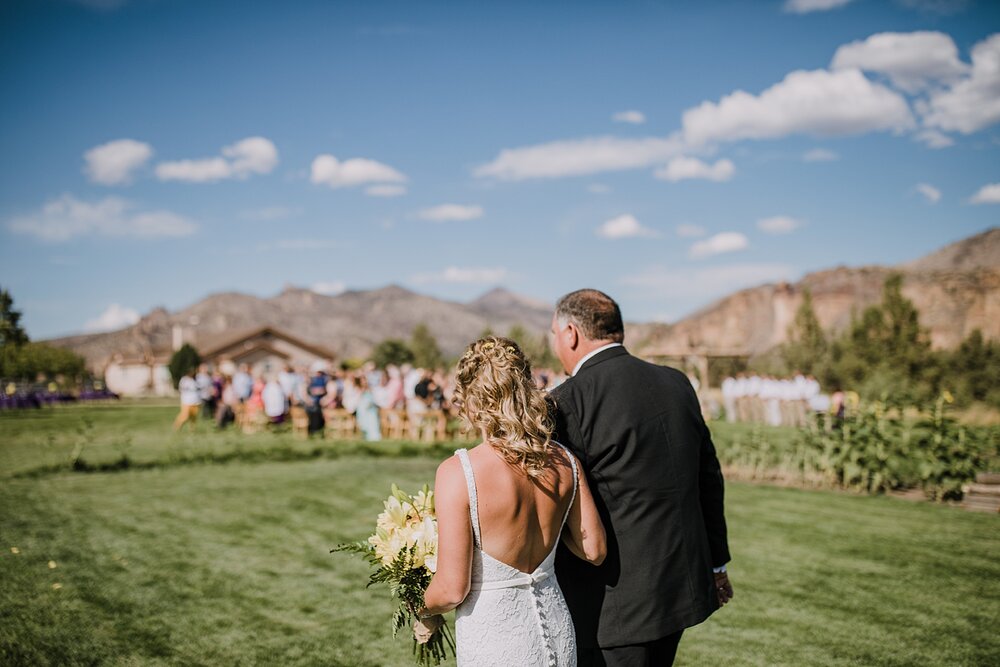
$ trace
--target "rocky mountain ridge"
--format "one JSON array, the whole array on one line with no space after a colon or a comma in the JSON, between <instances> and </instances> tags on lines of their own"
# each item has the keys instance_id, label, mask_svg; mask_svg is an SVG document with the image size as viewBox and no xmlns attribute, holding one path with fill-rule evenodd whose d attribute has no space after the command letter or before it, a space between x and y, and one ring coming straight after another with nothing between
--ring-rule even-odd
<instances>
[{"instance_id":1,"label":"rocky mountain ridge","mask_svg":"<svg viewBox=\"0 0 1000 667\"><path fill-rule=\"evenodd\" d=\"M203 351L243 331L270 326L286 331L305 341L319 345L334 352L340 358L365 357L380 340L391 337L408 339L414 327L421 323L426 324L446 355L456 355L485 328L504 333L518 323L537 336L549 328L551 308L546 304L500 289L493 290L467 304L443 300L417 293L394 284L380 289L348 291L333 297L297 287L287 287L275 297L266 298L235 292L215 293L173 314L157 307L134 325L117 331L64 337L49 342L71 349L84 356L92 369L101 370L116 354L128 359L159 358L171 354L176 335Z\"/></svg>"},{"instance_id":2,"label":"rocky mountain ridge","mask_svg":"<svg viewBox=\"0 0 1000 667\"><path fill-rule=\"evenodd\" d=\"M766 352L787 339L787 332L806 290L810 291L818 320L827 331L840 332L849 327L852 317L868 306L880 302L885 279L896 272L903 275L903 294L913 301L920 314L921 324L929 330L932 345L937 348L952 348L977 328L989 339L1000 339L1000 227L992 229L949 245L920 259L894 267L842 267L810 273L795 283L769 284L739 291L715 302L674 324L649 326L635 350L647 356L681 356L691 354L754 356Z\"/></svg>"},{"instance_id":3,"label":"rocky mountain ridge","mask_svg":"<svg viewBox=\"0 0 1000 667\"><path fill-rule=\"evenodd\" d=\"M895 271L904 274L903 294L913 300L935 347L953 347L977 327L989 339L1000 339L1000 228L994 228L897 267L842 267L810 273L795 283L769 284L738 291L673 324L633 324L626 326L626 343L637 353L647 357L701 354L752 356L763 353L783 342L806 288L811 292L818 320L830 332L846 329L853 314L881 299L883 281ZM89 366L99 373L115 355L132 359L161 359L171 353L177 336L203 350L242 331L271 325L332 351L341 358L366 357L380 340L390 337L406 339L417 324L425 323L447 355L456 355L487 327L502 334L518 323L537 336L549 329L551 305L497 287L468 303L440 300L393 284L379 289L348 291L333 297L297 287L288 287L274 297L264 298L236 292L217 293L174 313L156 308L134 325L114 332L64 337L49 342L70 348L86 358Z\"/></svg>"}]
</instances>

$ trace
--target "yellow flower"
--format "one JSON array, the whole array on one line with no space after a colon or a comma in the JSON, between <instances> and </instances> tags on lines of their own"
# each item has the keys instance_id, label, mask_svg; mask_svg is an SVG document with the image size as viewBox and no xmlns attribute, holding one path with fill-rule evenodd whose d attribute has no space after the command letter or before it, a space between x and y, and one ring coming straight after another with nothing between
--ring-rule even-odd
<instances>
[{"instance_id":1,"label":"yellow flower","mask_svg":"<svg viewBox=\"0 0 1000 667\"><path fill-rule=\"evenodd\" d=\"M11 553L17 555L15 554L20 554L20 551L18 547L11 546L10 549Z\"/></svg>"},{"instance_id":2,"label":"yellow flower","mask_svg":"<svg viewBox=\"0 0 1000 667\"><path fill-rule=\"evenodd\" d=\"M944 401L950 404L954 402L954 398L950 391L946 390L942 393L942 399L943 397Z\"/></svg>"},{"instance_id":3,"label":"yellow flower","mask_svg":"<svg viewBox=\"0 0 1000 667\"><path fill-rule=\"evenodd\" d=\"M402 527L406 525L408 516L413 507L408 503L402 503L394 496L390 496L385 502L385 511L379 515L378 521L379 525L383 525L387 527Z\"/></svg>"},{"instance_id":4,"label":"yellow flower","mask_svg":"<svg viewBox=\"0 0 1000 667\"><path fill-rule=\"evenodd\" d=\"M54 560L49 560L48 563L48 568L51 569L55 569L57 568L57 564Z\"/></svg>"},{"instance_id":5,"label":"yellow flower","mask_svg":"<svg viewBox=\"0 0 1000 667\"><path fill-rule=\"evenodd\" d=\"M429 516L411 532L411 545L415 546L414 559L414 565L418 567L426 564L426 561L429 556L436 556L437 540L437 527L436 522ZM436 557L434 565L436 570Z\"/></svg>"},{"instance_id":6,"label":"yellow flower","mask_svg":"<svg viewBox=\"0 0 1000 667\"><path fill-rule=\"evenodd\" d=\"M52 585L52 589L54 590L58 590L62 588L62 584L60 583L53 583Z\"/></svg>"},{"instance_id":7,"label":"yellow flower","mask_svg":"<svg viewBox=\"0 0 1000 667\"><path fill-rule=\"evenodd\" d=\"M414 506L422 515L429 512L434 513L434 492L425 489L418 492L414 499Z\"/></svg>"}]
</instances>

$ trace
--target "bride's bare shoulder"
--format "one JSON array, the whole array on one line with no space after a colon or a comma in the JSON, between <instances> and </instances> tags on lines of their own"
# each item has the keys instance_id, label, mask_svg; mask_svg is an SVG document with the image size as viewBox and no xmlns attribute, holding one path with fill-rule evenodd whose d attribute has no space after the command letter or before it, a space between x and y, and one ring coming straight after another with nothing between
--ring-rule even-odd
<instances>
[{"instance_id":1,"label":"bride's bare shoulder","mask_svg":"<svg viewBox=\"0 0 1000 667\"><path fill-rule=\"evenodd\" d=\"M439 498L444 496L451 495L460 489L464 492L466 486L464 476L464 472L458 455L454 455L444 460L438 467L435 479L435 493Z\"/></svg>"}]
</instances>

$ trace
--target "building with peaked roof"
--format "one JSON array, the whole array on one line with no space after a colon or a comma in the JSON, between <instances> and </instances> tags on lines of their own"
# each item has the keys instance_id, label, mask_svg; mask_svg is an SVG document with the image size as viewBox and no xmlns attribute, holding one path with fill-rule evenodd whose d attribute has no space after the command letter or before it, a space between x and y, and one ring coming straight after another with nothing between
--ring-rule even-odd
<instances>
[{"instance_id":1,"label":"building with peaked roof","mask_svg":"<svg viewBox=\"0 0 1000 667\"><path fill-rule=\"evenodd\" d=\"M176 328L172 349L149 350L141 356L113 355L104 372L105 382L109 389L121 395L149 395L166 396L175 394L168 366L171 355L184 342L190 342L198 351L203 361L227 374L232 374L239 366L246 364L254 375L265 375L279 371L288 365L298 368L311 366L315 362L330 362L337 356L327 348L303 340L275 327L263 326L201 340L185 341Z\"/></svg>"},{"instance_id":2,"label":"building with peaked roof","mask_svg":"<svg viewBox=\"0 0 1000 667\"><path fill-rule=\"evenodd\" d=\"M295 367L308 367L317 361L330 362L336 357L335 353L324 347L305 341L286 332L270 326L263 326L205 341L199 349L199 353L205 362L219 368L224 372L231 373L240 365L247 364L254 374L264 375L281 370L287 365Z\"/></svg>"}]
</instances>

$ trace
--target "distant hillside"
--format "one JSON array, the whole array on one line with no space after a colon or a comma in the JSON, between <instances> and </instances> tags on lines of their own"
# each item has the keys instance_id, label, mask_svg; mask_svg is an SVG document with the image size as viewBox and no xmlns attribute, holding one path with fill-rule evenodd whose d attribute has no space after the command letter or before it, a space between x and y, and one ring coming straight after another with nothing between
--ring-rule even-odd
<instances>
[{"instance_id":1,"label":"distant hillside","mask_svg":"<svg viewBox=\"0 0 1000 667\"><path fill-rule=\"evenodd\" d=\"M904 264L900 267L911 272L967 271L978 269L1000 269L1000 228L993 228L985 232L949 245L920 259Z\"/></svg>"},{"instance_id":2,"label":"distant hillside","mask_svg":"<svg viewBox=\"0 0 1000 667\"><path fill-rule=\"evenodd\" d=\"M904 275L903 293L919 309L922 325L929 329L932 343L937 348L952 348L975 329L981 329L987 338L1000 339L1000 228L993 229L950 245L923 258L895 267L838 268L809 274L797 283L770 284L736 292L674 324L649 326L641 343L634 346L637 352L647 355L682 355L697 352L724 355L758 355L784 342L805 289L811 292L816 313L821 325L829 331L843 331L850 323L852 314L880 301L883 283L894 271Z\"/></svg>"},{"instance_id":3,"label":"distant hillside","mask_svg":"<svg viewBox=\"0 0 1000 667\"><path fill-rule=\"evenodd\" d=\"M306 289L289 287L275 297L267 298L232 292L214 294L176 313L157 308L132 326L113 332L65 337L49 342L69 348L84 356L92 369L101 370L115 353L130 358L168 355L171 351L175 327L179 327L184 341L204 350L240 331L270 325L287 331L304 340L330 349L343 358L367 356L379 341L391 337L407 339L416 325L425 323L447 355L456 355L486 328L503 334L518 323L537 336L548 330L552 311L549 305L500 289L494 290L467 304L441 300L394 285L375 290L351 291L335 296L322 295Z\"/></svg>"},{"instance_id":4,"label":"distant hillside","mask_svg":"<svg viewBox=\"0 0 1000 667\"><path fill-rule=\"evenodd\" d=\"M797 283L770 284L736 292L673 324L628 324L625 342L638 354L682 356L693 353L755 356L783 343L805 289L810 289L819 321L827 330L840 331L849 325L852 314L880 300L884 280L895 271L904 273L904 294L914 302L936 348L953 347L977 327L990 339L1000 339L1000 229L994 228L897 267L836 268L809 274ZM498 288L466 304L441 300L394 285L374 290L350 291L333 297L291 286L270 299L232 292L214 294L176 313L157 308L130 327L115 332L67 337L51 341L84 355L92 369L100 371L115 353L129 358L160 357L171 354L175 328L179 328L184 340L204 350L239 331L270 325L336 352L341 357L366 357L380 340L388 337L407 338L418 323L426 323L447 355L456 355L487 327L501 334L519 323L538 336L550 328L551 305Z\"/></svg>"}]
</instances>

